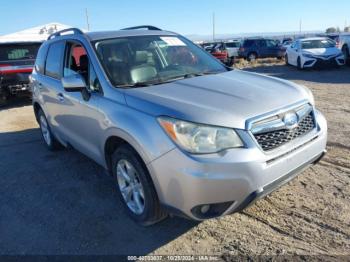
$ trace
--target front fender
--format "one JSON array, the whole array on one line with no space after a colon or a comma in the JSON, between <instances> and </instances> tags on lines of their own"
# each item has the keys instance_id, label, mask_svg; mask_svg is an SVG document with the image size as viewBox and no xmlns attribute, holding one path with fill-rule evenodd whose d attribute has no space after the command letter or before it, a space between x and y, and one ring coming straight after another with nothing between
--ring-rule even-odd
<instances>
[{"instance_id":1,"label":"front fender","mask_svg":"<svg viewBox=\"0 0 350 262\"><path fill-rule=\"evenodd\" d=\"M133 147L138 153L146 165L155 159L166 153L174 148L174 144L165 133L159 124L156 118L154 117L139 111L128 107L123 107L123 110L115 110L114 113L107 117L104 122L107 126L105 130L100 150L104 154L105 145L109 137L117 137L123 139ZM105 167L107 167L107 163L105 163Z\"/></svg>"}]
</instances>

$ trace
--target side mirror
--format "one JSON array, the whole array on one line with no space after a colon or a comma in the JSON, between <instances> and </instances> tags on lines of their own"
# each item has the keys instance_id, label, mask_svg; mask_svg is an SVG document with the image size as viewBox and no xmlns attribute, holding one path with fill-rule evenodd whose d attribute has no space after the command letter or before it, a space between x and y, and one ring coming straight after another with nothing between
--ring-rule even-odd
<instances>
[{"instance_id":1,"label":"side mirror","mask_svg":"<svg viewBox=\"0 0 350 262\"><path fill-rule=\"evenodd\" d=\"M64 77L63 77L61 81L65 91L70 92L80 92L86 88L86 84L84 78L79 74L75 74Z\"/></svg>"}]
</instances>

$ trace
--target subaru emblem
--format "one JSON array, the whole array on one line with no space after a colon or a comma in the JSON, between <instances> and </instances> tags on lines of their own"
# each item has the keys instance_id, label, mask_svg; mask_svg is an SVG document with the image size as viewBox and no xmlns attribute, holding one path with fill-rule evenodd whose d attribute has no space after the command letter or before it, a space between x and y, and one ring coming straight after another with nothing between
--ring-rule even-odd
<instances>
[{"instance_id":1,"label":"subaru emblem","mask_svg":"<svg viewBox=\"0 0 350 262\"><path fill-rule=\"evenodd\" d=\"M288 112L290 113L286 113L283 118L283 122L288 129L292 129L296 127L297 127L298 123L298 118L297 114L293 112Z\"/></svg>"}]
</instances>

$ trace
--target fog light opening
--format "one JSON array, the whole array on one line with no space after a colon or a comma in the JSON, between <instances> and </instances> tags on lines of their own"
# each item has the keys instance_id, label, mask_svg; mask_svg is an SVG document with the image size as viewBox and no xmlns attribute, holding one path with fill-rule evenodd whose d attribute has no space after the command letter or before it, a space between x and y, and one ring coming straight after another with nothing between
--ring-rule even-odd
<instances>
[{"instance_id":1,"label":"fog light opening","mask_svg":"<svg viewBox=\"0 0 350 262\"><path fill-rule=\"evenodd\" d=\"M200 219L204 219L216 217L221 216L234 202L235 201L231 201L229 202L215 203L207 204L203 204L196 206L191 209L192 214L196 217Z\"/></svg>"},{"instance_id":2,"label":"fog light opening","mask_svg":"<svg viewBox=\"0 0 350 262\"><path fill-rule=\"evenodd\" d=\"M208 212L210 208L210 205L203 205L200 210L202 214L204 214Z\"/></svg>"}]
</instances>

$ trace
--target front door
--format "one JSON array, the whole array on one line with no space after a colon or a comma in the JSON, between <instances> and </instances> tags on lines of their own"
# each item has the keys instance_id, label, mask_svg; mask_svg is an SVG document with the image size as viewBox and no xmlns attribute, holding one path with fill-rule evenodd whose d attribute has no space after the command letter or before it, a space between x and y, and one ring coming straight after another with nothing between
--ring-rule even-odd
<instances>
[{"instance_id":1,"label":"front door","mask_svg":"<svg viewBox=\"0 0 350 262\"><path fill-rule=\"evenodd\" d=\"M67 42L63 72L64 77L74 74L79 74L85 79L86 87L82 92L64 92L64 98L65 108L64 112L61 116L68 141L73 147L90 157L96 160L100 158L99 148L102 131L102 126L101 122L103 117L99 110L99 104L103 95L101 86L94 69L91 63L88 55L83 45L77 42Z\"/></svg>"}]
</instances>

